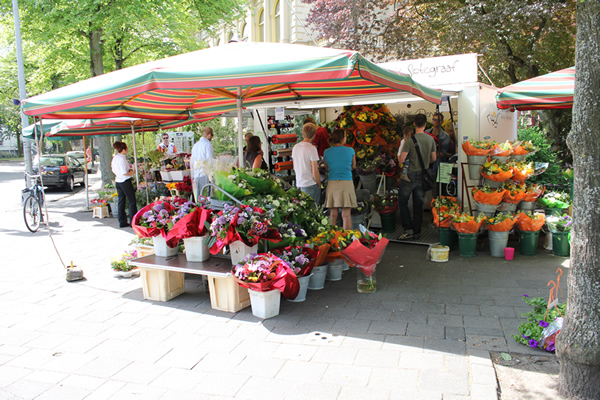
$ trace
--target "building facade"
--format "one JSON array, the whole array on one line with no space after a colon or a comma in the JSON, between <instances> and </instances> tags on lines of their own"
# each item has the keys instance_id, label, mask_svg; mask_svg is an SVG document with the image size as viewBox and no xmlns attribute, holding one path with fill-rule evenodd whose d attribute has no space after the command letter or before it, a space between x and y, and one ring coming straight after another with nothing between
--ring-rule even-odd
<instances>
[{"instance_id":1,"label":"building facade","mask_svg":"<svg viewBox=\"0 0 600 400\"><path fill-rule=\"evenodd\" d=\"M232 40L241 39L248 42L274 42L316 45L313 39L315 35L306 25L307 17L311 6L299 0L251 0L245 18L235 26L225 26L216 37L208 39L210 47L225 44Z\"/></svg>"}]
</instances>

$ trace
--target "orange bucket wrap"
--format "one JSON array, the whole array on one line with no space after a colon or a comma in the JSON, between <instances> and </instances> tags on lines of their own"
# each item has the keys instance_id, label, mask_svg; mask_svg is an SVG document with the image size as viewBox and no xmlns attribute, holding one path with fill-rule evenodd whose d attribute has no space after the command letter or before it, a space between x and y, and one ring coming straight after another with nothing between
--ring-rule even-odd
<instances>
[{"instance_id":1,"label":"orange bucket wrap","mask_svg":"<svg viewBox=\"0 0 600 400\"><path fill-rule=\"evenodd\" d=\"M531 231L533 232L538 231L542 228L545 223L545 218L541 218L533 220L528 215L524 213L520 213L517 217L518 219L516 224L519 230L526 231Z\"/></svg>"},{"instance_id":2,"label":"orange bucket wrap","mask_svg":"<svg viewBox=\"0 0 600 400\"><path fill-rule=\"evenodd\" d=\"M465 141L462 145L462 147L464 151L467 155L472 155L481 156L489 154L490 150L491 149L480 149L473 146L469 141Z\"/></svg>"}]
</instances>

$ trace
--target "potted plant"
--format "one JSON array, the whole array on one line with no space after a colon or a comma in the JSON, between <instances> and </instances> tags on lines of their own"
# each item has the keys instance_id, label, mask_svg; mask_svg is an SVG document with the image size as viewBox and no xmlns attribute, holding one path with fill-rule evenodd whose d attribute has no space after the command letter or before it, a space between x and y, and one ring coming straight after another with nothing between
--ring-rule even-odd
<instances>
[{"instance_id":1,"label":"potted plant","mask_svg":"<svg viewBox=\"0 0 600 400\"><path fill-rule=\"evenodd\" d=\"M456 233L450 229L450 224L455 215L460 213L460 206L455 197L445 196L441 196L433 199L431 203L432 211L435 225L438 229L439 233L440 244L443 246L448 246L449 250L454 250L454 245Z\"/></svg>"},{"instance_id":2,"label":"potted plant","mask_svg":"<svg viewBox=\"0 0 600 400\"><path fill-rule=\"evenodd\" d=\"M392 193L383 196L379 195L374 195L374 209L380 214L382 226L382 232L394 232L396 229L396 212L398 208L398 196Z\"/></svg>"},{"instance_id":3,"label":"potted plant","mask_svg":"<svg viewBox=\"0 0 600 400\"><path fill-rule=\"evenodd\" d=\"M456 230L459 237L459 254L463 257L476 257L476 250L477 238L479 233L479 229L486 217L482 212L476 216L472 216L463 212L462 214L456 214L451 222L451 226Z\"/></svg>"},{"instance_id":4,"label":"potted plant","mask_svg":"<svg viewBox=\"0 0 600 400\"><path fill-rule=\"evenodd\" d=\"M290 267L278 257L270 253L266 253L260 254L252 253L247 255L243 261L233 267L232 274L236 280L240 285L249 289L250 298L253 315L265 319L274 317L279 314L280 298L280 292L286 298L295 298L298 294L300 287L296 274L292 271Z\"/></svg>"},{"instance_id":5,"label":"potted plant","mask_svg":"<svg viewBox=\"0 0 600 400\"><path fill-rule=\"evenodd\" d=\"M130 261L138 257L138 254L136 250L128 250L122 254L119 258L113 258L111 262L111 268L115 271L115 275L121 277L125 278L129 278L135 275L139 275L139 268L131 265Z\"/></svg>"},{"instance_id":6,"label":"potted plant","mask_svg":"<svg viewBox=\"0 0 600 400\"><path fill-rule=\"evenodd\" d=\"M522 322L518 328L519 335L512 335L513 339L517 342L533 348L541 347L547 351L551 352L555 351L554 341L556 334L562 327L562 318L565 314L567 302L558 304L550 308L548 302L542 297L530 297L526 294L521 296L527 304L532 307L532 310L520 316L526 317L528 321Z\"/></svg>"},{"instance_id":7,"label":"potted plant","mask_svg":"<svg viewBox=\"0 0 600 400\"><path fill-rule=\"evenodd\" d=\"M551 216L546 219L549 228L552 234L552 251L554 255L567 257L570 256L570 246L572 219L568 214L564 214L559 217L555 216Z\"/></svg>"},{"instance_id":8,"label":"potted plant","mask_svg":"<svg viewBox=\"0 0 600 400\"><path fill-rule=\"evenodd\" d=\"M562 192L554 191L546 192L542 197L537 200L538 204L544 207L545 213L548 216L552 215L559 216L563 214L564 210L568 209L572 204L570 195L566 193Z\"/></svg>"}]
</instances>

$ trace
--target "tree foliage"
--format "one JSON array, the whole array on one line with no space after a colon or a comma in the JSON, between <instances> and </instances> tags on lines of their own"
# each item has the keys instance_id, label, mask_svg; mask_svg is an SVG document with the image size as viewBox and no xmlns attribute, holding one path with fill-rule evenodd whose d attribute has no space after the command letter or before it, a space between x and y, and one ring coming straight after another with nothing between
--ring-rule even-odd
<instances>
[{"instance_id":1,"label":"tree foliage","mask_svg":"<svg viewBox=\"0 0 600 400\"><path fill-rule=\"evenodd\" d=\"M465 53L481 53L480 62L496 86L503 86L559 69L574 65L575 3L567 0L508 0L486 1L442 0L404 0L371 2L367 0L303 0L313 5L309 17L309 26L318 32L320 38L327 41L331 47L348 48L359 51L375 61L385 61L393 59L407 59Z\"/></svg>"}]
</instances>

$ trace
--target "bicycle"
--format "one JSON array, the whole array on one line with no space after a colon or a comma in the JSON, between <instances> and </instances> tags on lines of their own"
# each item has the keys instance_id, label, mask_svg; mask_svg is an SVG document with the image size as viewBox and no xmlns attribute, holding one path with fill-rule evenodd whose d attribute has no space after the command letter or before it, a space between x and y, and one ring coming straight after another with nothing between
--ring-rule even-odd
<instances>
[{"instance_id":1,"label":"bicycle","mask_svg":"<svg viewBox=\"0 0 600 400\"><path fill-rule=\"evenodd\" d=\"M40 175L32 175L25 173L27 177L35 179L35 183L30 187L27 188L22 191L23 215L25 223L29 231L36 232L41 224L44 220L42 209L45 200L44 197L43 189L40 182Z\"/></svg>"}]
</instances>

